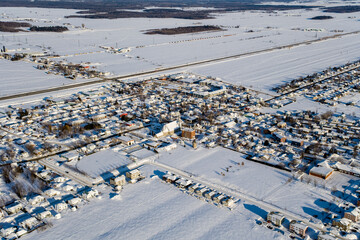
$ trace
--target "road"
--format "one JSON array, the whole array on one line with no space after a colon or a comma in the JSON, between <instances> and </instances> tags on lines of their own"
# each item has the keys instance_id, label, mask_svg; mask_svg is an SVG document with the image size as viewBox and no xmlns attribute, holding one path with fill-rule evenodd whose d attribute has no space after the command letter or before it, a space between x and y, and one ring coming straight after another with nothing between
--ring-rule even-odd
<instances>
[{"instance_id":1,"label":"road","mask_svg":"<svg viewBox=\"0 0 360 240\"><path fill-rule=\"evenodd\" d=\"M295 213L293 213L261 200L243 193L237 189L227 187L220 184L216 184L195 175L159 162L151 162L150 165L166 170L175 174L181 176L194 182L199 183L215 190L226 194L255 205L268 211L275 211L280 212L286 217L290 220L298 220L303 222L313 229L321 231L327 231L322 226L322 225L311 222L306 218ZM334 235L340 239L345 239L338 235Z\"/></svg>"},{"instance_id":2,"label":"road","mask_svg":"<svg viewBox=\"0 0 360 240\"><path fill-rule=\"evenodd\" d=\"M301 46L337 38L349 35L359 34L360 31L350 32L341 34L337 34L330 36L312 40L305 41L297 43L284 45L261 50L237 54L229 56L222 57L182 64L174 66L159 68L152 70L130 74L112 77L110 78L103 78L95 80L79 83L50 88L28 92L11 95L0 97L0 101L7 100L36 95L53 92L70 89L92 85L109 81L118 80L128 79L128 78L145 76L150 74L161 73L172 70L177 70L182 68L189 67L197 66L211 63L215 63L224 61L253 55L266 53L283 49Z\"/></svg>"},{"instance_id":3,"label":"road","mask_svg":"<svg viewBox=\"0 0 360 240\"><path fill-rule=\"evenodd\" d=\"M48 169L50 169L58 174L73 180L85 186L93 186L93 179L83 174L72 171L63 166L65 165L60 166L56 165L52 160L48 159L42 159L38 161L38 162L43 165Z\"/></svg>"}]
</instances>

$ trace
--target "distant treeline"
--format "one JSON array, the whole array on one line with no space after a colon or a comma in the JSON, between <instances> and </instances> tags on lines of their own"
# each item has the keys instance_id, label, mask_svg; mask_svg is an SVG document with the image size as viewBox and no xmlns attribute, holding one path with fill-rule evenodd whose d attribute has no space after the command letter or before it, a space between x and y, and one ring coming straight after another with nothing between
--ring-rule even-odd
<instances>
[{"instance_id":1,"label":"distant treeline","mask_svg":"<svg viewBox=\"0 0 360 240\"><path fill-rule=\"evenodd\" d=\"M193 19L205 19L212 18L211 13L217 13L237 11L251 10L272 11L287 10L307 8L313 8L317 6L290 5L269 5L259 4L265 1L263 0L248 0L244 1L230 0L212 0L208 1L198 0L146 0L148 1L138 0L86 0L81 2L67 1L56 2L52 1L34 1L34 2L22 0L0 0L0 7L29 7L75 9L83 10L74 15L67 16L73 18L107 18L111 19L120 18L170 18ZM178 9L173 9L173 7L198 7L213 8L213 9L194 11L185 11ZM155 7L160 7L163 9L147 9L143 11L133 12L124 10L133 9L142 10L148 7Z\"/></svg>"},{"instance_id":2,"label":"distant treeline","mask_svg":"<svg viewBox=\"0 0 360 240\"><path fill-rule=\"evenodd\" d=\"M183 27L171 28L155 29L149 30L144 33L147 34L154 34L171 35L189 33L201 32L208 31L218 31L223 30L223 29L217 26L205 25L203 26L193 26Z\"/></svg>"},{"instance_id":3,"label":"distant treeline","mask_svg":"<svg viewBox=\"0 0 360 240\"><path fill-rule=\"evenodd\" d=\"M26 27L30 27L32 26L28 23L22 22L4 22L0 21L0 31L3 32L15 32L24 31L24 30L18 28Z\"/></svg>"},{"instance_id":4,"label":"distant treeline","mask_svg":"<svg viewBox=\"0 0 360 240\"><path fill-rule=\"evenodd\" d=\"M50 26L44 27L32 26L31 28L30 26L30 31L41 32L62 32L70 30L66 27L62 26Z\"/></svg>"},{"instance_id":5,"label":"distant treeline","mask_svg":"<svg viewBox=\"0 0 360 240\"><path fill-rule=\"evenodd\" d=\"M102 19L106 19L129 18L167 18L190 19L206 19L213 18L209 16L210 11L186 11L175 9L147 9L141 12L123 11L122 10L118 11L100 12L94 10L86 11L81 11L76 15L65 16L68 18L81 18Z\"/></svg>"},{"instance_id":6,"label":"distant treeline","mask_svg":"<svg viewBox=\"0 0 360 240\"><path fill-rule=\"evenodd\" d=\"M343 6L329 7L325 8L324 12L339 13L347 13L360 12L360 5L354 5L352 6Z\"/></svg>"},{"instance_id":7,"label":"distant treeline","mask_svg":"<svg viewBox=\"0 0 360 240\"><path fill-rule=\"evenodd\" d=\"M310 19L315 20L322 20L333 19L333 17L331 16L316 16Z\"/></svg>"}]
</instances>

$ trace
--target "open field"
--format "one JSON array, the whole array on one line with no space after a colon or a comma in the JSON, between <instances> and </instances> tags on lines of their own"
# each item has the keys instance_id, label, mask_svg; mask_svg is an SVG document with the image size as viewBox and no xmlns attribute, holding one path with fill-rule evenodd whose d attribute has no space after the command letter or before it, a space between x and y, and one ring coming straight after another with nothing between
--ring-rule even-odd
<instances>
[{"instance_id":1,"label":"open field","mask_svg":"<svg viewBox=\"0 0 360 240\"><path fill-rule=\"evenodd\" d=\"M216 18L198 21L178 19L169 19L165 21L158 19L118 19L114 20L102 19L65 19L65 15L74 14L74 10L23 8L2 8L2 21L17 21L31 18L31 23L38 26L61 25L66 24L70 31L62 33L2 33L0 40L0 45L4 45L10 50L18 49L18 43L29 52L41 52L45 48L49 52L60 55L55 61L64 60L75 63L87 63L99 70L112 74L113 76L152 70L159 68L255 51L324 37L359 30L360 22L352 13L340 14L330 13L335 18L321 21L308 20L312 17L321 15L321 11L316 9L311 11L303 9L299 10L279 11L271 13L260 11L217 14ZM269 91L273 86L298 76L356 59L359 54L356 42L360 36L357 34L344 37L296 47L284 50L277 50L263 54L248 56L239 59L221 63L212 64L208 66L187 68L186 70L222 78L227 81L265 91ZM207 32L191 34L183 34L175 36L157 35L144 35L142 31L157 28L170 28L200 25L214 25L223 27L226 32ZM42 88L59 86L73 82L68 80L60 81L46 80L44 71L39 71L38 75L42 85L33 84ZM15 81L8 81L9 77L1 79L1 83L12 85L2 95L23 92L23 86ZM118 54L112 54L103 50L99 46L107 46L121 48L129 48L130 52ZM256 21L259 17L263 21Z\"/></svg>"}]
</instances>

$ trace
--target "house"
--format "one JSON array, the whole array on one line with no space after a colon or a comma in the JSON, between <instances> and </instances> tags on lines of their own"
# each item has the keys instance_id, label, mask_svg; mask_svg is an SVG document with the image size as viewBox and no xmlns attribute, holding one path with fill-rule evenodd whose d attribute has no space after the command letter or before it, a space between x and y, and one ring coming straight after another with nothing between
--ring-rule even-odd
<instances>
[{"instance_id":1,"label":"house","mask_svg":"<svg viewBox=\"0 0 360 240\"><path fill-rule=\"evenodd\" d=\"M195 130L187 128L183 129L182 130L182 136L183 138L194 139L195 137Z\"/></svg>"},{"instance_id":2,"label":"house","mask_svg":"<svg viewBox=\"0 0 360 240\"><path fill-rule=\"evenodd\" d=\"M336 218L338 219L333 219L332 226L338 227L339 228L344 231L348 231L351 226L352 222L351 220L344 218Z\"/></svg>"},{"instance_id":3,"label":"house","mask_svg":"<svg viewBox=\"0 0 360 240\"><path fill-rule=\"evenodd\" d=\"M27 231L23 228L19 227L21 228L18 228L17 232L16 230L16 234L17 238L19 238L24 235L28 233L28 231Z\"/></svg>"},{"instance_id":4,"label":"house","mask_svg":"<svg viewBox=\"0 0 360 240\"><path fill-rule=\"evenodd\" d=\"M234 199L231 197L227 197L221 200L221 204L225 206L226 207L232 207L235 203Z\"/></svg>"},{"instance_id":5,"label":"house","mask_svg":"<svg viewBox=\"0 0 360 240\"><path fill-rule=\"evenodd\" d=\"M68 209L68 205L66 203L62 202L58 203L54 206L54 209L58 212L64 211L64 210Z\"/></svg>"},{"instance_id":6,"label":"house","mask_svg":"<svg viewBox=\"0 0 360 240\"><path fill-rule=\"evenodd\" d=\"M290 227L289 227L291 232L294 232L299 235L303 237L307 236L306 235L306 232L308 227L307 225L300 221L292 220L290 223Z\"/></svg>"},{"instance_id":7,"label":"house","mask_svg":"<svg viewBox=\"0 0 360 240\"><path fill-rule=\"evenodd\" d=\"M91 120L96 122L97 121L104 119L107 117L105 114L95 114L91 116L90 117Z\"/></svg>"},{"instance_id":8,"label":"house","mask_svg":"<svg viewBox=\"0 0 360 240\"><path fill-rule=\"evenodd\" d=\"M70 161L77 160L79 159L79 155L76 151L72 151L70 152L66 152L68 153L61 154L61 157L65 159L70 162Z\"/></svg>"},{"instance_id":9,"label":"house","mask_svg":"<svg viewBox=\"0 0 360 240\"><path fill-rule=\"evenodd\" d=\"M95 189L89 189L91 190L87 190L82 193L82 197L87 200L88 200L95 197L99 195L98 191Z\"/></svg>"},{"instance_id":10,"label":"house","mask_svg":"<svg viewBox=\"0 0 360 240\"><path fill-rule=\"evenodd\" d=\"M272 223L277 226L281 226L281 225L285 218L282 214L278 212L273 212L273 211L269 213L268 213L267 217L267 221Z\"/></svg>"},{"instance_id":11,"label":"house","mask_svg":"<svg viewBox=\"0 0 360 240\"><path fill-rule=\"evenodd\" d=\"M12 226L8 226L10 227L2 227L0 231L2 237L6 239L11 235L15 233L16 229L16 227Z\"/></svg>"},{"instance_id":12,"label":"house","mask_svg":"<svg viewBox=\"0 0 360 240\"><path fill-rule=\"evenodd\" d=\"M344 214L344 218L352 220L353 222L357 222L359 220L360 216L360 209L356 207L357 208L354 208L345 212Z\"/></svg>"},{"instance_id":13,"label":"house","mask_svg":"<svg viewBox=\"0 0 360 240\"><path fill-rule=\"evenodd\" d=\"M272 135L274 139L275 140L279 142L286 142L286 137L285 137L281 134L277 132L273 133Z\"/></svg>"},{"instance_id":14,"label":"house","mask_svg":"<svg viewBox=\"0 0 360 240\"><path fill-rule=\"evenodd\" d=\"M199 196L203 196L203 195L207 190L208 192L208 188L204 187L205 186L202 186L198 187L195 191L195 193Z\"/></svg>"},{"instance_id":15,"label":"house","mask_svg":"<svg viewBox=\"0 0 360 240\"><path fill-rule=\"evenodd\" d=\"M316 166L318 167L314 167L310 170L309 175L310 175L325 179L325 180L329 178L330 176L334 171L334 169L326 167L320 166Z\"/></svg>"},{"instance_id":16,"label":"house","mask_svg":"<svg viewBox=\"0 0 360 240\"><path fill-rule=\"evenodd\" d=\"M200 186L198 183L194 183L189 186L188 187L188 191L192 193L196 191L195 190Z\"/></svg>"},{"instance_id":17,"label":"house","mask_svg":"<svg viewBox=\"0 0 360 240\"><path fill-rule=\"evenodd\" d=\"M125 175L120 175L122 176L119 176L115 178L110 179L110 184L118 186L122 186L126 184L126 182Z\"/></svg>"},{"instance_id":18,"label":"house","mask_svg":"<svg viewBox=\"0 0 360 240\"><path fill-rule=\"evenodd\" d=\"M183 188L184 189L191 185L192 182L189 180L182 178L179 179L175 181L175 185L179 187L179 188Z\"/></svg>"},{"instance_id":19,"label":"house","mask_svg":"<svg viewBox=\"0 0 360 240\"><path fill-rule=\"evenodd\" d=\"M213 197L213 201L216 203L220 203L224 198L225 200L225 195L221 194L223 193L219 193L217 194L214 196Z\"/></svg>"},{"instance_id":20,"label":"house","mask_svg":"<svg viewBox=\"0 0 360 240\"><path fill-rule=\"evenodd\" d=\"M213 190L209 190L204 194L205 198L206 198L211 200L214 195L216 195L216 191Z\"/></svg>"},{"instance_id":21,"label":"house","mask_svg":"<svg viewBox=\"0 0 360 240\"><path fill-rule=\"evenodd\" d=\"M144 143L144 147L145 147L150 150L154 150L159 147L162 143L163 142L161 142L148 141Z\"/></svg>"},{"instance_id":22,"label":"house","mask_svg":"<svg viewBox=\"0 0 360 240\"><path fill-rule=\"evenodd\" d=\"M305 141L299 140L292 140L290 141L291 145L292 145L296 147L299 147L303 146L304 142Z\"/></svg>"},{"instance_id":23,"label":"house","mask_svg":"<svg viewBox=\"0 0 360 240\"><path fill-rule=\"evenodd\" d=\"M54 189L51 188L46 190L45 189L44 194L49 197L53 197L61 194L60 193L60 192Z\"/></svg>"},{"instance_id":24,"label":"house","mask_svg":"<svg viewBox=\"0 0 360 240\"><path fill-rule=\"evenodd\" d=\"M37 219L34 217L30 217L22 221L19 225L24 228L27 229L31 230L39 223Z\"/></svg>"},{"instance_id":25,"label":"house","mask_svg":"<svg viewBox=\"0 0 360 240\"><path fill-rule=\"evenodd\" d=\"M44 197L40 195L37 195L33 197L28 200L28 202L32 205L36 205L40 203L46 199Z\"/></svg>"},{"instance_id":26,"label":"house","mask_svg":"<svg viewBox=\"0 0 360 240\"><path fill-rule=\"evenodd\" d=\"M44 211L40 213L37 214L37 217L39 220L43 220L44 219L52 216L51 212L49 210L45 210L47 211Z\"/></svg>"},{"instance_id":27,"label":"house","mask_svg":"<svg viewBox=\"0 0 360 240\"><path fill-rule=\"evenodd\" d=\"M13 214L17 213L23 209L23 204L19 202L16 202L12 203L4 207L4 210L9 214Z\"/></svg>"},{"instance_id":28,"label":"house","mask_svg":"<svg viewBox=\"0 0 360 240\"><path fill-rule=\"evenodd\" d=\"M63 191L69 192L74 191L74 187L71 185L64 185L62 188Z\"/></svg>"},{"instance_id":29,"label":"house","mask_svg":"<svg viewBox=\"0 0 360 240\"><path fill-rule=\"evenodd\" d=\"M125 136L121 136L118 138L121 143L127 146L130 146L134 144L135 142L134 140L129 137Z\"/></svg>"},{"instance_id":30,"label":"house","mask_svg":"<svg viewBox=\"0 0 360 240\"><path fill-rule=\"evenodd\" d=\"M132 170L128 172L126 172L126 177L132 180L135 180L139 178L140 176L140 171L137 169L133 169L135 170Z\"/></svg>"},{"instance_id":31,"label":"house","mask_svg":"<svg viewBox=\"0 0 360 240\"><path fill-rule=\"evenodd\" d=\"M170 173L165 174L162 178L162 179L168 183L173 183L179 178L175 175Z\"/></svg>"},{"instance_id":32,"label":"house","mask_svg":"<svg viewBox=\"0 0 360 240\"><path fill-rule=\"evenodd\" d=\"M76 198L73 198L67 201L68 204L73 207L76 206L81 203L81 199L78 197L74 197Z\"/></svg>"},{"instance_id":33,"label":"house","mask_svg":"<svg viewBox=\"0 0 360 240\"><path fill-rule=\"evenodd\" d=\"M263 130L264 134L271 134L275 133L278 129L275 127L270 127L272 128L264 129Z\"/></svg>"}]
</instances>

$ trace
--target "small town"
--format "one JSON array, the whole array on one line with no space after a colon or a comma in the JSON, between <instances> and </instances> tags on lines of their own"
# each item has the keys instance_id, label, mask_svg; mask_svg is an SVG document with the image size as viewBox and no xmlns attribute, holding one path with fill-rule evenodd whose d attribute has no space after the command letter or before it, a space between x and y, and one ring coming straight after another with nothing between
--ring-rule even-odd
<instances>
[{"instance_id":1,"label":"small town","mask_svg":"<svg viewBox=\"0 0 360 240\"><path fill-rule=\"evenodd\" d=\"M77 210L95 199L101 199L103 186L112 189L112 198L117 198L123 190L146 178L141 172L142 167L149 164L160 168L159 178L165 183L174 185L181 191L198 199L234 212L242 199L230 190L222 189L216 185L210 185L188 173L157 162L157 158L180 148L196 151L219 148L236 153L246 159L220 170L219 176L224 177L236 167L241 168L248 161L291 174L287 182L296 182L322 189L334 195L333 201L318 199L324 207L324 212L309 219L299 216L292 220L285 209L272 206L274 211L269 210L265 219L256 219L257 224L295 239L307 239L309 232L315 232L318 239L358 239L360 224L360 179L353 182L342 191L328 182L334 174L343 174L360 178L359 138L360 132L360 119L354 115L336 113L329 111L320 113L308 110L287 111L278 109L284 101L296 102L295 96L301 96L326 104L348 104L348 102L339 102L340 97L351 94L359 94L358 81L359 61L339 68L334 68L294 81L276 90L283 95L276 97L225 82L218 78L184 72L135 80L108 82L93 90L81 91L66 97L47 97L36 104L10 105L0 116L0 155L4 184L11 184L12 193L1 192L1 236L6 239L14 239L34 230L51 227L51 219L60 219L63 213ZM111 162L109 148L118 153L118 161ZM105 160L99 166L96 160L100 158Z\"/></svg>"}]
</instances>

